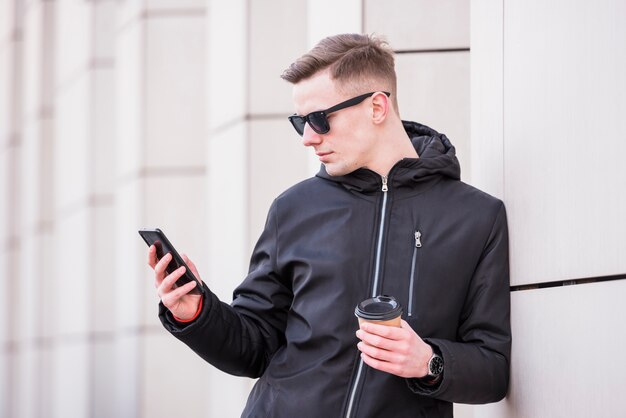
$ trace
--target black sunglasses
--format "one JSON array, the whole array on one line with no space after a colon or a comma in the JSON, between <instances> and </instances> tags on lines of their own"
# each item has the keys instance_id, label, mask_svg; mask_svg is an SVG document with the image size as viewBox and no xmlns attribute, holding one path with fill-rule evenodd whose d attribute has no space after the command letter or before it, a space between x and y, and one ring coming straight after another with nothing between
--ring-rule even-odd
<instances>
[{"instance_id":1,"label":"black sunglasses","mask_svg":"<svg viewBox=\"0 0 626 418\"><path fill-rule=\"evenodd\" d=\"M327 117L327 115L333 112L359 104L367 98L377 93L378 92L372 92L363 94L340 103L325 110L317 111L312 112L304 116L300 116L296 114L287 117L299 135L302 136L304 132L305 125L308 121L310 127L318 134L325 134L329 132L330 126ZM382 92L389 97L391 93L387 92Z\"/></svg>"}]
</instances>

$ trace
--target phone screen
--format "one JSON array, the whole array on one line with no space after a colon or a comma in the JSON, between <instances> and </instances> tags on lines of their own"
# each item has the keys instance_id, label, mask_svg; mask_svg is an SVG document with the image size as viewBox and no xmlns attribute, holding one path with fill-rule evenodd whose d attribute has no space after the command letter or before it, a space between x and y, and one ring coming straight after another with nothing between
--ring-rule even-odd
<instances>
[{"instance_id":1,"label":"phone screen","mask_svg":"<svg viewBox=\"0 0 626 418\"><path fill-rule=\"evenodd\" d=\"M191 281L196 281L197 286L190 291L189 294L197 294L199 295L203 293L203 289L199 281L194 275L162 231L157 228L152 229L141 229L138 232L148 246L155 245L157 258L160 260L168 253L172 253L172 259L166 268L167 273L170 274L183 265L186 270L184 275L182 276L176 281L175 286L178 287L182 286Z\"/></svg>"}]
</instances>

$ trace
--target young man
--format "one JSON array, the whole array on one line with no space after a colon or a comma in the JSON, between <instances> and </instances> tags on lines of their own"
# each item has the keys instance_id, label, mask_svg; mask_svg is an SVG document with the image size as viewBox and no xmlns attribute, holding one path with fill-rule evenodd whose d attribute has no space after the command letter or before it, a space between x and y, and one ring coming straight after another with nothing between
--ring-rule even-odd
<instances>
[{"instance_id":1,"label":"young man","mask_svg":"<svg viewBox=\"0 0 626 418\"><path fill-rule=\"evenodd\" d=\"M289 119L306 146L313 148L323 165L317 175L290 188L273 202L263 232L252 255L249 274L235 292L231 306L219 301L205 285L206 297L187 294L195 284L173 287L183 270L165 276L169 255L157 262L154 247L149 249L149 264L154 268L160 303L160 317L166 329L217 368L236 375L260 377L250 395L242 416L301 417L339 416L346 417L452 417L452 402L483 403L498 401L507 394L510 348L508 246L506 215L502 202L460 181L460 170L454 149L447 137L421 124L402 121L399 116L393 53L383 41L357 34L328 37L286 69L282 77L293 84L294 114ZM358 327L353 309L362 300L381 294L394 296L403 307L402 328L368 324ZM197 276L194 264L186 260Z\"/></svg>"}]
</instances>

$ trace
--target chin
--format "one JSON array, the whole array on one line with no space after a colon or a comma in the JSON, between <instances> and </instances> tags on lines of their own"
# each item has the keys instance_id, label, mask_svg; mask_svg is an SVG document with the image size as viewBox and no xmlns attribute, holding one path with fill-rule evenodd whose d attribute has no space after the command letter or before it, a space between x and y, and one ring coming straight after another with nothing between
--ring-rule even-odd
<instances>
[{"instance_id":1,"label":"chin","mask_svg":"<svg viewBox=\"0 0 626 418\"><path fill-rule=\"evenodd\" d=\"M329 175L334 177L338 176L342 176L348 174L355 170L350 170L346 167L342 166L338 166L334 164L324 164L326 171Z\"/></svg>"}]
</instances>

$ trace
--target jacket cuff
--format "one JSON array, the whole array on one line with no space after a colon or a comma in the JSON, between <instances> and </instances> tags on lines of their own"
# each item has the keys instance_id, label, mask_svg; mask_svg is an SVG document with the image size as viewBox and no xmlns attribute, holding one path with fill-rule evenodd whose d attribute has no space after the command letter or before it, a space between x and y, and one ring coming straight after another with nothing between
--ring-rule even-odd
<instances>
[{"instance_id":1,"label":"jacket cuff","mask_svg":"<svg viewBox=\"0 0 626 418\"><path fill-rule=\"evenodd\" d=\"M423 340L433 347L433 351L444 357L444 370L440 378L436 382L432 383L428 382L428 379L420 378L408 378L406 379L409 389L416 394L435 397L444 384L447 384L446 375L446 371L450 371L452 364L451 357L446 349L442 350L441 346L430 339L425 339Z\"/></svg>"}]
</instances>

